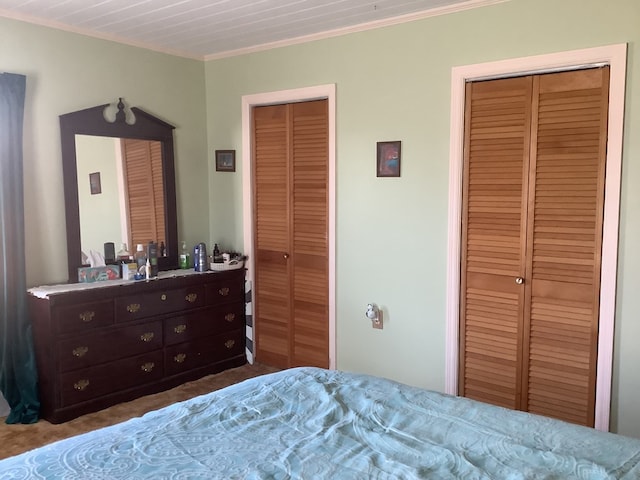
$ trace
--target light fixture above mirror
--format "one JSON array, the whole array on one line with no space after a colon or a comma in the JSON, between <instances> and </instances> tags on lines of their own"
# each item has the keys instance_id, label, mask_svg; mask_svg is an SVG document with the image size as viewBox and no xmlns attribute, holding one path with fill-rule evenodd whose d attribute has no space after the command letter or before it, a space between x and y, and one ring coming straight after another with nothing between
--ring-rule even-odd
<instances>
[{"instance_id":1,"label":"light fixture above mirror","mask_svg":"<svg viewBox=\"0 0 640 480\"><path fill-rule=\"evenodd\" d=\"M146 243L151 240L165 243L166 253L158 262L160 270L177 269L178 261L173 126L138 108L132 107L128 113L121 98L116 106L106 104L66 114L60 116L66 219L69 282L77 282L77 269L83 265L83 249L101 247L107 242L114 242L117 249L127 238L129 251L133 253L136 243ZM150 189L145 195L151 202L157 204L158 208L152 208L141 221L138 213L133 212L128 205L135 195L125 192L129 188L126 184L127 171L108 174L109 169L126 168L127 149L148 150L147 167ZM98 143L87 143L88 137L111 141L112 148L118 152L113 157L120 157L113 166L91 165L90 152L93 147L98 159ZM120 218L120 228L105 230L103 242L94 235L90 244L86 239L92 238L91 232L82 232L83 228L94 232L102 228L99 223L108 216ZM112 175L120 176L120 192L114 193L112 184L103 183ZM92 194L103 202L100 211L98 202L92 205L85 204ZM151 162L162 168L157 170L154 184ZM138 152L128 155L136 162L141 161ZM154 224L151 230L139 223ZM109 114L116 109L115 119L111 120ZM130 188L141 190L139 184ZM125 210L126 214L121 218L120 212ZM107 210L113 215L104 215Z\"/></svg>"}]
</instances>

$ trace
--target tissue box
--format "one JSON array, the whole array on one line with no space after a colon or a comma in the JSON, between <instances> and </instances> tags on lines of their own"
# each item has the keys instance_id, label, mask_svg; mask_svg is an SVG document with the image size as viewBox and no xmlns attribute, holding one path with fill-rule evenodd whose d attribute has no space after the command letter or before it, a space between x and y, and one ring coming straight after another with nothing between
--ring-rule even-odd
<instances>
[{"instance_id":1,"label":"tissue box","mask_svg":"<svg viewBox=\"0 0 640 480\"><path fill-rule=\"evenodd\" d=\"M90 283L98 281L114 280L120 278L120 265L105 265L107 266L93 267L82 267L78 268L78 282Z\"/></svg>"}]
</instances>

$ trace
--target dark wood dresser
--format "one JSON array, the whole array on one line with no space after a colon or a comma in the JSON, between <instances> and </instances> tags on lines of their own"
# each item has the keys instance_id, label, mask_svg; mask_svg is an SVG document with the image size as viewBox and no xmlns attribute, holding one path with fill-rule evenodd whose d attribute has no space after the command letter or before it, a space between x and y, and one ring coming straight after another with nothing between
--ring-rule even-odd
<instances>
[{"instance_id":1,"label":"dark wood dresser","mask_svg":"<svg viewBox=\"0 0 640 480\"><path fill-rule=\"evenodd\" d=\"M38 368L41 417L55 424L125 401L167 389L202 376L245 364L244 269L230 271L200 273L162 272L160 278L147 281L118 282L112 286L96 285L95 287L46 291L30 290L29 303Z\"/></svg>"}]
</instances>

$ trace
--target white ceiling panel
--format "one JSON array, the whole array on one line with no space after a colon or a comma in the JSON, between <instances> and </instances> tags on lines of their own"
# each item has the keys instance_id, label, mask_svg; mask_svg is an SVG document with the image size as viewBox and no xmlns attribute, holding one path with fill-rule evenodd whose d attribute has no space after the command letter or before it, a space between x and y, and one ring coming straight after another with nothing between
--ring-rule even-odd
<instances>
[{"instance_id":1,"label":"white ceiling panel","mask_svg":"<svg viewBox=\"0 0 640 480\"><path fill-rule=\"evenodd\" d=\"M0 16L26 21L193 58L214 58L319 38L331 36L507 1L501 0L233 0L0 0Z\"/></svg>"}]
</instances>

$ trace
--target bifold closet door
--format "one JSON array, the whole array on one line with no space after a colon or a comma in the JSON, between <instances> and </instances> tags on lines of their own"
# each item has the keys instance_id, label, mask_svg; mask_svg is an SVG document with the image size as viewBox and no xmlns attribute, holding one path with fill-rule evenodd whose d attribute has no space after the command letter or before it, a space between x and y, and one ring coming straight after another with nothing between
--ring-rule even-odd
<instances>
[{"instance_id":1,"label":"bifold closet door","mask_svg":"<svg viewBox=\"0 0 640 480\"><path fill-rule=\"evenodd\" d=\"M462 244L459 393L468 397L592 426L594 418L600 276L608 104L608 67L474 83L467 86Z\"/></svg>"},{"instance_id":2,"label":"bifold closet door","mask_svg":"<svg viewBox=\"0 0 640 480\"><path fill-rule=\"evenodd\" d=\"M528 180L532 86L531 76L485 82L468 83L466 89L465 152L463 200L462 251L459 393L468 397L514 409L519 408L521 401L524 298L523 278L525 273L527 184Z\"/></svg>"},{"instance_id":3,"label":"bifold closet door","mask_svg":"<svg viewBox=\"0 0 640 480\"><path fill-rule=\"evenodd\" d=\"M127 204L129 236L129 249L135 248L136 243L146 245L152 240L158 243L162 241L166 243L165 232L165 217L163 173L162 162L162 143L158 141L151 141L135 139L122 139L123 172L125 179L125 203Z\"/></svg>"},{"instance_id":4,"label":"bifold closet door","mask_svg":"<svg viewBox=\"0 0 640 480\"><path fill-rule=\"evenodd\" d=\"M284 368L302 365L318 366L327 368L329 364L328 340L328 104L326 100L257 107L253 111L254 133L254 199L255 303L256 359L261 362Z\"/></svg>"}]
</instances>

